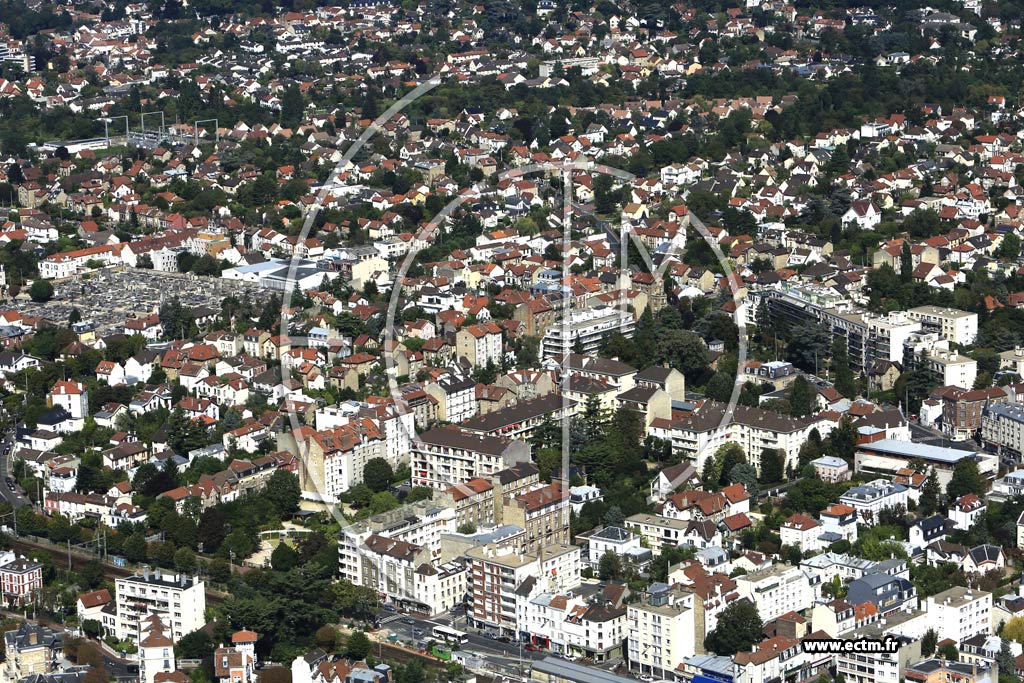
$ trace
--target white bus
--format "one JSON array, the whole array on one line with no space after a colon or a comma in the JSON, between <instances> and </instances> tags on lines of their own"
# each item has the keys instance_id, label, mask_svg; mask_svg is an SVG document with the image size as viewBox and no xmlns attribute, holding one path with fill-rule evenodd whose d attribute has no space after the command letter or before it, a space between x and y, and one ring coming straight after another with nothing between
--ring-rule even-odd
<instances>
[{"instance_id":1,"label":"white bus","mask_svg":"<svg viewBox=\"0 0 1024 683\"><path fill-rule=\"evenodd\" d=\"M439 625L434 627L432 631L432 637L443 640L448 643L454 643L465 644L468 640L467 634L458 630L444 626Z\"/></svg>"}]
</instances>

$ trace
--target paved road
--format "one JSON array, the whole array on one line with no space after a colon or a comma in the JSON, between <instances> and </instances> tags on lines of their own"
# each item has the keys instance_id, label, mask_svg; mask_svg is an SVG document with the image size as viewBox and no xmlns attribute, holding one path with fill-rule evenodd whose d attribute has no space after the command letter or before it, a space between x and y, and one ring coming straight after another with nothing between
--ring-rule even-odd
<instances>
[{"instance_id":1,"label":"paved road","mask_svg":"<svg viewBox=\"0 0 1024 683\"><path fill-rule=\"evenodd\" d=\"M951 448L962 450L976 451L981 450L977 443L972 439L964 441L953 441L940 432L924 427L917 423L911 422L910 427L911 435L914 442L935 446Z\"/></svg>"},{"instance_id":2,"label":"paved road","mask_svg":"<svg viewBox=\"0 0 1024 683\"><path fill-rule=\"evenodd\" d=\"M397 634L400 642L409 642L413 643L432 640L432 628L438 625L448 625L468 633L468 642L461 645L461 650L480 654L488 660L508 668L517 668L520 660L520 651L519 647L483 636L466 628L464 620L461 616L456 619L456 624L452 624L453 618L449 615L429 619L397 614L397 618L380 627L392 634ZM533 652L522 649L522 659L524 667L528 667L530 660L540 660L549 655L549 652ZM421 631L421 635L415 635L416 630ZM406 621L411 620L411 624Z\"/></svg>"},{"instance_id":3,"label":"paved road","mask_svg":"<svg viewBox=\"0 0 1024 683\"><path fill-rule=\"evenodd\" d=\"M0 482L0 498L16 508L32 505L30 499L21 492L20 488L16 487L14 491L10 490L6 483L6 477L11 476L13 465L13 449L15 436L13 432L5 434L0 442L0 478L5 480Z\"/></svg>"}]
</instances>

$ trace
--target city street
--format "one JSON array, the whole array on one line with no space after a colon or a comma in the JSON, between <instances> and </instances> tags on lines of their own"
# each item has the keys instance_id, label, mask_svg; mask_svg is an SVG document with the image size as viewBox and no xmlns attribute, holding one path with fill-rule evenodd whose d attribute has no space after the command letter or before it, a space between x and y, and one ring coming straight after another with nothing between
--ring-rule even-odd
<instances>
[{"instance_id":1,"label":"city street","mask_svg":"<svg viewBox=\"0 0 1024 683\"><path fill-rule=\"evenodd\" d=\"M444 625L467 633L467 642L458 647L461 651L476 655L485 661L487 670L513 677L529 673L533 663L554 655L550 650L533 651L522 649L517 645L486 637L473 627L466 625L462 610L454 614L448 614L430 619L393 612L383 620L377 634L381 641L386 641L389 635L397 635L399 644L416 646L434 640L432 633L433 626ZM598 664L590 665L613 672L621 663L621 658Z\"/></svg>"},{"instance_id":2,"label":"city street","mask_svg":"<svg viewBox=\"0 0 1024 683\"><path fill-rule=\"evenodd\" d=\"M982 450L974 440L960 441L955 441L951 440L941 432L924 427L917 423L911 421L910 428L913 441L917 443L921 443L940 447L953 448L961 450L975 451Z\"/></svg>"},{"instance_id":3,"label":"city street","mask_svg":"<svg viewBox=\"0 0 1024 683\"><path fill-rule=\"evenodd\" d=\"M0 497L16 508L30 505L31 501L26 497L16 485L13 491L9 488L6 481L11 475L13 464L13 452L15 436L15 432L4 433L0 448L0 473L4 480L0 485Z\"/></svg>"}]
</instances>

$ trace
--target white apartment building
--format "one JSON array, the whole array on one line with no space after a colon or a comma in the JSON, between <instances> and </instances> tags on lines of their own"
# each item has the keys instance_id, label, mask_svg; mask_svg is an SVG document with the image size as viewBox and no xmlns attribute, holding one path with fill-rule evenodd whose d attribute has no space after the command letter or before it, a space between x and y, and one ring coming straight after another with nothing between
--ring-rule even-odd
<instances>
[{"instance_id":1,"label":"white apartment building","mask_svg":"<svg viewBox=\"0 0 1024 683\"><path fill-rule=\"evenodd\" d=\"M662 586L656 592L653 588L640 602L630 604L627 611L628 635L627 651L630 671L640 675L648 675L656 679L671 679L676 668L686 659L704 651L703 602L688 588Z\"/></svg>"},{"instance_id":2,"label":"white apartment building","mask_svg":"<svg viewBox=\"0 0 1024 683\"><path fill-rule=\"evenodd\" d=\"M461 423L477 414L477 404L475 394L475 382L470 378L458 378L451 375L446 375L431 383L424 385L424 391L438 401L438 419L452 423Z\"/></svg>"},{"instance_id":3,"label":"white apartment building","mask_svg":"<svg viewBox=\"0 0 1024 683\"><path fill-rule=\"evenodd\" d=\"M384 546L378 545L369 548L366 543L372 536L379 536L405 543L426 552L428 563L442 559L441 542L442 535L455 532L458 525L456 509L426 501L420 501L354 523L340 530L338 537L339 575L357 585L367 585L363 570L368 560L371 564L381 559L377 556ZM413 593L409 592L405 597L412 597Z\"/></svg>"},{"instance_id":4,"label":"white apartment building","mask_svg":"<svg viewBox=\"0 0 1024 683\"><path fill-rule=\"evenodd\" d=\"M628 338L632 337L635 327L635 319L632 313L608 306L597 306L569 311L569 320L559 319L547 329L541 344L541 354L543 358L559 358L566 354L573 352L578 342L583 354L595 354L604 339L610 335L617 332Z\"/></svg>"},{"instance_id":5,"label":"white apartment building","mask_svg":"<svg viewBox=\"0 0 1024 683\"><path fill-rule=\"evenodd\" d=\"M955 586L945 591L922 600L921 609L927 612L927 621L937 630L939 641L948 638L959 644L977 634L986 634L990 633L993 605L991 593L959 586Z\"/></svg>"},{"instance_id":6,"label":"white apartment building","mask_svg":"<svg viewBox=\"0 0 1024 683\"><path fill-rule=\"evenodd\" d=\"M385 436L385 452L383 456L394 467L407 462L411 441L411 436L415 431L415 416L412 411L401 412L392 405L384 406L373 406L355 401L345 401L335 405L325 406L318 409L315 416L315 427L317 431L324 431L349 424L361 418L371 418Z\"/></svg>"},{"instance_id":7,"label":"white apartment building","mask_svg":"<svg viewBox=\"0 0 1024 683\"><path fill-rule=\"evenodd\" d=\"M822 526L818 521L807 515L798 513L791 516L783 522L780 528L780 536L782 545L796 547L806 554L822 549L826 544L821 538L823 531Z\"/></svg>"},{"instance_id":8,"label":"white apartment building","mask_svg":"<svg viewBox=\"0 0 1024 683\"><path fill-rule=\"evenodd\" d=\"M868 328L868 357L874 360L885 360L902 363L904 355L904 343L915 333L921 331L921 323L909 317L904 312L893 312L884 317L863 316Z\"/></svg>"},{"instance_id":9,"label":"white apartment building","mask_svg":"<svg viewBox=\"0 0 1024 683\"><path fill-rule=\"evenodd\" d=\"M925 368L936 375L943 386L955 386L967 389L973 388L977 375L977 363L974 359L964 356L953 351L933 350L923 359Z\"/></svg>"},{"instance_id":10,"label":"white apartment building","mask_svg":"<svg viewBox=\"0 0 1024 683\"><path fill-rule=\"evenodd\" d=\"M619 656L628 631L627 627L626 608L597 603L590 603L585 599L572 593L557 594L542 592L530 598L519 601L517 626L520 640L534 645L542 650L577 657L584 657L600 662Z\"/></svg>"},{"instance_id":11,"label":"white apartment building","mask_svg":"<svg viewBox=\"0 0 1024 683\"><path fill-rule=\"evenodd\" d=\"M800 568L810 575L816 576L815 583L820 584L827 583L838 577L844 584L860 578L874 570L877 564L876 562L844 554L825 552L801 561Z\"/></svg>"},{"instance_id":12,"label":"white apartment building","mask_svg":"<svg viewBox=\"0 0 1024 683\"><path fill-rule=\"evenodd\" d=\"M176 671L176 662L174 654L174 643L169 636L167 627L158 615L152 615L146 619L142 626L141 638L138 643L137 659L139 666L139 683L154 683L156 676Z\"/></svg>"},{"instance_id":13,"label":"white apartment building","mask_svg":"<svg viewBox=\"0 0 1024 683\"><path fill-rule=\"evenodd\" d=\"M883 509L902 505L905 509L908 503L908 491L905 486L887 481L882 478L871 482L853 487L840 496L840 503L855 509L862 524L871 525L877 523L878 515Z\"/></svg>"},{"instance_id":14,"label":"white apartment building","mask_svg":"<svg viewBox=\"0 0 1024 683\"><path fill-rule=\"evenodd\" d=\"M607 526L587 536L587 561L590 566L596 569L599 565L602 557L610 552L621 557L624 561L637 563L643 561L642 557L650 560L651 554L650 550L642 547L641 539L639 535L621 527L613 526Z\"/></svg>"},{"instance_id":15,"label":"white apartment building","mask_svg":"<svg viewBox=\"0 0 1024 683\"><path fill-rule=\"evenodd\" d=\"M936 331L945 339L950 342L966 346L974 343L976 339L978 330L978 314L955 309L933 306L923 306L908 310L906 313L909 318L920 322L926 331Z\"/></svg>"},{"instance_id":16,"label":"white apartment building","mask_svg":"<svg viewBox=\"0 0 1024 683\"><path fill-rule=\"evenodd\" d=\"M414 575L414 587L415 601L426 612L433 616L446 613L458 605L464 604L468 588L469 566L460 561L454 561L437 564L424 564L417 568Z\"/></svg>"},{"instance_id":17,"label":"white apartment building","mask_svg":"<svg viewBox=\"0 0 1024 683\"><path fill-rule=\"evenodd\" d=\"M50 403L52 407L60 407L67 411L73 420L81 420L89 415L88 404L88 392L84 384L78 382L62 380L55 383L50 392Z\"/></svg>"},{"instance_id":18,"label":"white apartment building","mask_svg":"<svg viewBox=\"0 0 1024 683\"><path fill-rule=\"evenodd\" d=\"M830 544L840 540L846 540L852 544L858 539L857 526L857 513L853 507L841 504L834 504L819 513L822 528L821 530L826 540Z\"/></svg>"},{"instance_id":19,"label":"white apartment building","mask_svg":"<svg viewBox=\"0 0 1024 683\"><path fill-rule=\"evenodd\" d=\"M899 652L869 653L842 653L837 656L837 672L849 683L900 683L904 680L903 675L909 665L921 659L920 640L899 636L893 636L898 638L900 645ZM886 634L886 625L876 622L845 634L845 639L878 639Z\"/></svg>"},{"instance_id":20,"label":"white apartment building","mask_svg":"<svg viewBox=\"0 0 1024 683\"><path fill-rule=\"evenodd\" d=\"M205 583L196 577L188 577L182 574L165 573L158 569L153 571L146 568L143 573L116 579L115 588L115 598L117 619L116 634L119 639L137 641L146 620L153 615L159 616L165 626L168 637L175 642L185 635L203 627L205 623Z\"/></svg>"},{"instance_id":21,"label":"white apartment building","mask_svg":"<svg viewBox=\"0 0 1024 683\"><path fill-rule=\"evenodd\" d=\"M799 421L775 412L739 405L735 407L731 422L723 425L726 405L713 401L706 401L688 417L673 421L666 427L653 426L649 431L651 435L671 441L673 450L694 464L698 472L703 471L704 461L727 443L737 443L747 455L748 460L760 474L760 458L765 448L782 450L785 460L785 467L795 466L799 461L799 451L811 430L816 428L823 437L831 431L832 424L827 421Z\"/></svg>"},{"instance_id":22,"label":"white apartment building","mask_svg":"<svg viewBox=\"0 0 1024 683\"><path fill-rule=\"evenodd\" d=\"M457 519L455 510L424 501L403 507L356 523L342 529L338 538L339 576L355 584L373 589L383 604L434 615L446 612L465 599L468 567L460 561L445 561L441 548L441 535L456 531Z\"/></svg>"},{"instance_id":23,"label":"white apartment building","mask_svg":"<svg viewBox=\"0 0 1024 683\"><path fill-rule=\"evenodd\" d=\"M800 611L811 606L815 597L811 581L807 574L799 568L783 564L779 564L735 578L738 596L747 598L756 605L762 620L767 622L791 611Z\"/></svg>"},{"instance_id":24,"label":"white apartment building","mask_svg":"<svg viewBox=\"0 0 1024 683\"><path fill-rule=\"evenodd\" d=\"M444 426L421 434L412 440L412 484L442 490L479 478L489 478L492 474L516 464L530 461L530 447L526 442L516 439L509 439L472 432L455 426Z\"/></svg>"}]
</instances>

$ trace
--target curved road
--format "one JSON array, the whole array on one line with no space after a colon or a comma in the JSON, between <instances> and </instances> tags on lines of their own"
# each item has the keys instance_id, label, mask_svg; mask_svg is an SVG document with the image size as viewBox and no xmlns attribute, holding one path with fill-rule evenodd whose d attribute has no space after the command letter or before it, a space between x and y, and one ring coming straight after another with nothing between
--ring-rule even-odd
<instances>
[{"instance_id":1,"label":"curved road","mask_svg":"<svg viewBox=\"0 0 1024 683\"><path fill-rule=\"evenodd\" d=\"M15 438L15 432L13 429L4 433L0 446L0 475L4 480L0 485L0 497L16 509L31 504L30 499L21 492L20 488L15 484L13 492L7 483L7 478L12 476L13 462L13 454Z\"/></svg>"}]
</instances>

